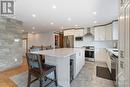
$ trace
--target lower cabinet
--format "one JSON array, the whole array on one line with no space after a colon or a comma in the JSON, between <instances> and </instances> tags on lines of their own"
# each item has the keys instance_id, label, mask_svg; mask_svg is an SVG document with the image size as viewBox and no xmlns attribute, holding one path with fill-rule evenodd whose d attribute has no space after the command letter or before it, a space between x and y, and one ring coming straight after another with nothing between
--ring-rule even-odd
<instances>
[{"instance_id":1,"label":"lower cabinet","mask_svg":"<svg viewBox=\"0 0 130 87\"><path fill-rule=\"evenodd\" d=\"M111 72L111 63L110 52L106 50L106 60L107 58L106 62L110 72Z\"/></svg>"},{"instance_id":2,"label":"lower cabinet","mask_svg":"<svg viewBox=\"0 0 130 87\"><path fill-rule=\"evenodd\" d=\"M105 48L96 48L95 51L95 61L100 62L101 62L105 63L106 61L106 52Z\"/></svg>"},{"instance_id":3,"label":"lower cabinet","mask_svg":"<svg viewBox=\"0 0 130 87\"><path fill-rule=\"evenodd\" d=\"M74 75L74 79L76 77L82 68L84 66L85 62L84 50L81 51L76 53L75 64L75 66L74 73L75 71Z\"/></svg>"},{"instance_id":4,"label":"lower cabinet","mask_svg":"<svg viewBox=\"0 0 130 87\"><path fill-rule=\"evenodd\" d=\"M111 72L111 60L110 55L111 55L109 51L106 50L108 49L102 48L97 48L99 49L95 49L95 61L99 62L106 63L108 67L110 72Z\"/></svg>"}]
</instances>

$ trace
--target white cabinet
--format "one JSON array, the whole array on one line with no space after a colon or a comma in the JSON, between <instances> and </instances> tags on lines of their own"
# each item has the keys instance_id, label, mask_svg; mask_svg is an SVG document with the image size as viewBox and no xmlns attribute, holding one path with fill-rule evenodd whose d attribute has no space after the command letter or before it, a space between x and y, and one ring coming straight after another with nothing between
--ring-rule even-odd
<instances>
[{"instance_id":1,"label":"white cabinet","mask_svg":"<svg viewBox=\"0 0 130 87\"><path fill-rule=\"evenodd\" d=\"M76 62L75 67L75 73L74 77L76 77L84 65L85 63L85 59L84 52L85 52L82 48L82 50L76 53L76 58L75 62L76 60L75 64Z\"/></svg>"},{"instance_id":2,"label":"white cabinet","mask_svg":"<svg viewBox=\"0 0 130 87\"><path fill-rule=\"evenodd\" d=\"M106 49L106 63L110 72L111 72L111 58L110 57L111 53Z\"/></svg>"},{"instance_id":3,"label":"white cabinet","mask_svg":"<svg viewBox=\"0 0 130 87\"><path fill-rule=\"evenodd\" d=\"M85 35L84 34L84 29L71 29L67 30L64 30L64 36L74 35L76 37Z\"/></svg>"},{"instance_id":4,"label":"white cabinet","mask_svg":"<svg viewBox=\"0 0 130 87\"><path fill-rule=\"evenodd\" d=\"M84 29L77 29L73 31L75 32L74 33L75 37L82 36L84 35Z\"/></svg>"},{"instance_id":5,"label":"white cabinet","mask_svg":"<svg viewBox=\"0 0 130 87\"><path fill-rule=\"evenodd\" d=\"M95 38L96 42L98 40L100 40L100 34L99 29L101 28L97 27L95 29Z\"/></svg>"},{"instance_id":6,"label":"white cabinet","mask_svg":"<svg viewBox=\"0 0 130 87\"><path fill-rule=\"evenodd\" d=\"M96 48L95 51L95 61L106 63L107 59L106 58L106 52L105 48Z\"/></svg>"},{"instance_id":7,"label":"white cabinet","mask_svg":"<svg viewBox=\"0 0 130 87\"><path fill-rule=\"evenodd\" d=\"M112 33L113 39L114 40L118 40L118 33L119 35L118 31L119 33L118 21L114 21L112 24L112 28L113 34Z\"/></svg>"},{"instance_id":8,"label":"white cabinet","mask_svg":"<svg viewBox=\"0 0 130 87\"><path fill-rule=\"evenodd\" d=\"M100 27L98 31L99 33L99 40L105 40L105 27L103 26L104 27Z\"/></svg>"},{"instance_id":9,"label":"white cabinet","mask_svg":"<svg viewBox=\"0 0 130 87\"><path fill-rule=\"evenodd\" d=\"M64 30L64 36L74 35L75 32L74 29L69 29L71 30Z\"/></svg>"},{"instance_id":10,"label":"white cabinet","mask_svg":"<svg viewBox=\"0 0 130 87\"><path fill-rule=\"evenodd\" d=\"M105 26L105 40L112 40L112 24Z\"/></svg>"},{"instance_id":11,"label":"white cabinet","mask_svg":"<svg viewBox=\"0 0 130 87\"><path fill-rule=\"evenodd\" d=\"M103 26L95 27L95 40L98 41L111 40L112 40L112 28L111 24L109 25Z\"/></svg>"}]
</instances>

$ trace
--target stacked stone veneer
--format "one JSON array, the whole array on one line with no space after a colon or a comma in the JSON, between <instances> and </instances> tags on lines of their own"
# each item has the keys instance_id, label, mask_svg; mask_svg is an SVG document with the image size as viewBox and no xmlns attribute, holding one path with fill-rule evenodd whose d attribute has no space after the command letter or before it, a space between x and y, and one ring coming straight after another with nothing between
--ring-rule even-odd
<instances>
[{"instance_id":1,"label":"stacked stone veneer","mask_svg":"<svg viewBox=\"0 0 130 87\"><path fill-rule=\"evenodd\" d=\"M19 66L22 62L23 48L22 43L23 45L22 40L22 34L21 30L22 26L22 22L20 21L8 18L1 18L0 16L0 71L6 70L10 68L13 68Z\"/></svg>"}]
</instances>

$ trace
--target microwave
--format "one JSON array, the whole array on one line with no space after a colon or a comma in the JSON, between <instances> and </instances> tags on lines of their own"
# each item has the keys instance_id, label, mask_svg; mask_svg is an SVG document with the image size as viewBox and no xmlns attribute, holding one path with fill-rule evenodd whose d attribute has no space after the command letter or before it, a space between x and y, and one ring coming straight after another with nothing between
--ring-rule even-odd
<instances>
[{"instance_id":1,"label":"microwave","mask_svg":"<svg viewBox=\"0 0 130 87\"><path fill-rule=\"evenodd\" d=\"M75 37L75 40L78 41L83 41L83 37Z\"/></svg>"}]
</instances>

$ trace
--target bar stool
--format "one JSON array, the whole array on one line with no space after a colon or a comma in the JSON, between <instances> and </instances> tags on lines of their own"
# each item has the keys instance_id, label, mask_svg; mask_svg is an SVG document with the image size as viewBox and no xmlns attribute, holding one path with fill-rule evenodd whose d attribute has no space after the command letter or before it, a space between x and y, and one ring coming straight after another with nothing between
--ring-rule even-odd
<instances>
[{"instance_id":1,"label":"bar stool","mask_svg":"<svg viewBox=\"0 0 130 87\"><path fill-rule=\"evenodd\" d=\"M44 87L43 86L43 78L45 81L50 80L50 82L44 86L45 87L46 87L52 83L55 82L56 87L57 85L57 79L56 70L56 66L49 65L42 63L42 61L40 55L31 53L27 53L26 56L27 56L27 60L29 68L28 75L28 80L27 87L30 87L31 83L35 82L35 81L39 80L40 84L40 87ZM54 79L52 79L46 76L51 73L54 72ZM36 79L32 80L31 77L32 76L36 77Z\"/></svg>"}]
</instances>

